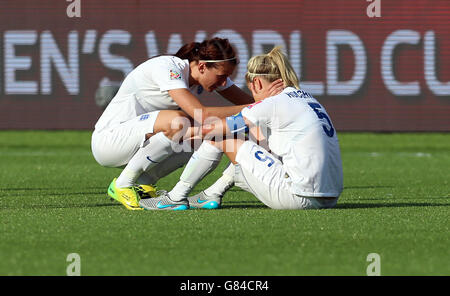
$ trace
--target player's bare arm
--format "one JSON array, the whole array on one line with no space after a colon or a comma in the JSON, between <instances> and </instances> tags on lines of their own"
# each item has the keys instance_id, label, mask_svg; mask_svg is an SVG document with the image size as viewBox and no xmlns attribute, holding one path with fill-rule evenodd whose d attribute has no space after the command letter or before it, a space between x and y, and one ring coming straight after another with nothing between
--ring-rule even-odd
<instances>
[{"instance_id":1,"label":"player's bare arm","mask_svg":"<svg viewBox=\"0 0 450 296\"><path fill-rule=\"evenodd\" d=\"M200 127L202 128L197 131L202 138L209 139L215 136L233 135L238 134L252 132L253 139L263 141L264 137L262 133L259 128L252 123L247 119L239 112L239 113L228 117L223 119L215 120L211 122L207 122Z\"/></svg>"},{"instance_id":2,"label":"player's bare arm","mask_svg":"<svg viewBox=\"0 0 450 296\"><path fill-rule=\"evenodd\" d=\"M254 103L254 101L253 97L235 85L233 85L221 91L217 91L217 94L218 93L227 100L236 105L242 105Z\"/></svg>"},{"instance_id":3,"label":"player's bare arm","mask_svg":"<svg viewBox=\"0 0 450 296\"><path fill-rule=\"evenodd\" d=\"M169 94L172 98L179 106L182 110L186 112L189 116L197 120L200 120L195 116L200 116L194 112L201 112L201 117L202 123L208 118L214 117L221 118L227 117L237 113L241 111L246 105L231 106L219 107L207 107L202 104L189 90L185 89L175 89L173 90L169 90Z\"/></svg>"}]
</instances>

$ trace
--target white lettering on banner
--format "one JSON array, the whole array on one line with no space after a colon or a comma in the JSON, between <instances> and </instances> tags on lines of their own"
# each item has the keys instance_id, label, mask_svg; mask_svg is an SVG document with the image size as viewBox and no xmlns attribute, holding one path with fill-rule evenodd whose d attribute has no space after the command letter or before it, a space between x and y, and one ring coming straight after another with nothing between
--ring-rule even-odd
<instances>
[{"instance_id":1,"label":"white lettering on banner","mask_svg":"<svg viewBox=\"0 0 450 296\"><path fill-rule=\"evenodd\" d=\"M83 42L82 53L85 54L93 54L95 50L95 47L97 35L97 31L95 30L87 30L85 34L85 37Z\"/></svg>"},{"instance_id":2,"label":"white lettering on banner","mask_svg":"<svg viewBox=\"0 0 450 296\"><path fill-rule=\"evenodd\" d=\"M183 46L183 42L182 39L181 34L171 34L169 40L167 50L166 52L169 54L176 54L179 49Z\"/></svg>"},{"instance_id":3,"label":"white lettering on banner","mask_svg":"<svg viewBox=\"0 0 450 296\"><path fill-rule=\"evenodd\" d=\"M348 96L353 94L359 90L365 80L367 67L366 63L367 61L366 52L363 44L359 37L350 31L338 30L332 30L327 32L327 95L343 95ZM355 68L353 76L351 80L342 82L338 81L338 50L337 46L345 44L349 45L352 49L355 59Z\"/></svg>"},{"instance_id":4,"label":"white lettering on banner","mask_svg":"<svg viewBox=\"0 0 450 296\"><path fill-rule=\"evenodd\" d=\"M66 64L62 55L50 31L43 31L40 38L41 44L41 94L51 94L52 90L52 64L54 65L70 95L77 95L79 92L79 60L78 37L78 32L74 31L70 31L68 38L68 65Z\"/></svg>"},{"instance_id":5,"label":"white lettering on banner","mask_svg":"<svg viewBox=\"0 0 450 296\"><path fill-rule=\"evenodd\" d=\"M286 44L281 34L275 31L271 30L255 30L252 35L253 42L252 47L252 55L254 56L263 54L268 51L264 49L264 45L270 45L270 49L274 46L281 46L284 53L286 54Z\"/></svg>"},{"instance_id":6,"label":"white lettering on banner","mask_svg":"<svg viewBox=\"0 0 450 296\"><path fill-rule=\"evenodd\" d=\"M286 44L281 34L272 30L256 30L252 35L253 40L252 53L253 56L265 53L264 52L264 45L269 45L269 48L279 45L282 46L284 53L288 55L293 68L299 76L302 74L302 65L301 36L301 32L297 31L291 32L289 40L289 55L286 51ZM307 90L314 95L320 96L325 94L324 82L315 82L305 81L300 76L301 87Z\"/></svg>"},{"instance_id":7,"label":"white lettering on banner","mask_svg":"<svg viewBox=\"0 0 450 296\"><path fill-rule=\"evenodd\" d=\"M16 70L30 70L32 65L32 59L28 56L16 56L15 51L16 45L35 45L37 41L37 35L36 31L7 31L4 35L4 48L5 62L4 66L5 76L5 94L26 94L33 95L38 94L38 83L35 81L16 81Z\"/></svg>"},{"instance_id":8,"label":"white lettering on banner","mask_svg":"<svg viewBox=\"0 0 450 296\"><path fill-rule=\"evenodd\" d=\"M249 56L247 44L244 38L239 33L232 30L227 29L225 30L221 30L212 35L215 37L226 38L235 46L240 62L237 67L235 79L235 82L237 86L242 88L245 84L245 74L247 70L247 61L249 60Z\"/></svg>"},{"instance_id":9,"label":"white lettering on banner","mask_svg":"<svg viewBox=\"0 0 450 296\"><path fill-rule=\"evenodd\" d=\"M68 31L66 54L61 51L61 40L56 40L52 32L44 29L41 34L32 30L17 30L5 31L3 37L4 85L0 87L6 95L24 94L29 95L52 95L54 88L54 69L60 78L69 95L80 95L80 78L84 75L80 71L80 54L97 54L100 61L105 68L122 72L124 77L133 70L134 66L131 60L125 56L112 54L111 49L113 45L130 45L133 37L130 32L122 30L109 30L99 36L97 30L85 30L84 38L79 38L79 31ZM316 96L328 95L335 96L351 96L360 90L368 76L367 69L368 56L363 41L354 32L343 30L329 30L326 34L326 49L325 53L326 69L324 81L306 81L300 78L302 89ZM235 48L240 60L234 79L237 86L241 87L245 86L246 64L251 55L260 54L275 45L281 45L288 56L295 71L300 75L307 73L302 64L302 32L295 30L289 33L287 43L283 34L273 30L257 30L252 32L251 53L248 47L250 45L240 33L230 29L222 29L211 35L202 30L196 32L194 41L199 42L208 38L216 37L228 38ZM417 96L422 92L418 78L411 82L399 81L394 72L395 62L401 53L398 47L403 44L409 44L419 48L422 36L419 32L411 30L396 30L387 36L383 43L380 58L382 80L388 91L397 96ZM450 96L450 81L443 82L438 78L436 40L435 31L428 31L423 35L424 77L425 84L435 96ZM347 81L339 80L339 45L346 45L352 50L354 62L353 76ZM154 30L144 34L148 58L162 53ZM173 54L185 43L180 33L174 33L169 36L165 52ZM39 55L29 54L17 54L22 46L34 49L39 45ZM122 81L112 81L107 77L99 77L99 86L110 85L119 85ZM25 80L18 77L18 73L30 74L36 73L38 78ZM40 56L40 61L33 61L34 56Z\"/></svg>"},{"instance_id":10,"label":"white lettering on banner","mask_svg":"<svg viewBox=\"0 0 450 296\"><path fill-rule=\"evenodd\" d=\"M154 31L150 31L145 35L145 39L147 48L147 55L149 58L160 54L160 51L158 47L158 43ZM165 53L170 54L175 54L178 50L184 44L182 38L181 34L174 33L169 36L168 44L167 49Z\"/></svg>"},{"instance_id":11,"label":"white lettering on banner","mask_svg":"<svg viewBox=\"0 0 450 296\"><path fill-rule=\"evenodd\" d=\"M195 35L195 42L201 42L206 39L207 39L207 32L205 31L200 31L202 30L198 31L197 31Z\"/></svg>"},{"instance_id":12,"label":"white lettering on banner","mask_svg":"<svg viewBox=\"0 0 450 296\"><path fill-rule=\"evenodd\" d=\"M145 39L147 50L147 55L148 57L152 57L158 55L159 55L158 43L156 39L156 37L154 31L150 31L145 35Z\"/></svg>"},{"instance_id":13,"label":"white lettering on banner","mask_svg":"<svg viewBox=\"0 0 450 296\"><path fill-rule=\"evenodd\" d=\"M300 80L300 86L307 91L312 94L316 96L321 96L325 94L325 88L323 82L319 82L305 81L302 77L302 49L301 51L302 46L301 31L293 31L290 35L289 59Z\"/></svg>"},{"instance_id":14,"label":"white lettering on banner","mask_svg":"<svg viewBox=\"0 0 450 296\"><path fill-rule=\"evenodd\" d=\"M417 45L420 41L420 35L418 32L410 30L397 30L388 36L383 46L381 54L381 72L384 83L391 93L398 96L415 96L420 95L421 92L419 82L417 81L405 83L399 82L394 75L394 57L393 57L395 48L400 44L410 44Z\"/></svg>"},{"instance_id":15,"label":"white lettering on banner","mask_svg":"<svg viewBox=\"0 0 450 296\"><path fill-rule=\"evenodd\" d=\"M433 31L429 31L425 33L424 42L425 53L424 56L424 64L425 80L427 85L434 95L439 96L446 96L450 95L450 82L444 83L440 82L437 77L437 73L435 57L435 35Z\"/></svg>"},{"instance_id":16,"label":"white lettering on banner","mask_svg":"<svg viewBox=\"0 0 450 296\"><path fill-rule=\"evenodd\" d=\"M111 54L110 49L111 45L114 44L128 45L131 41L131 35L128 31L118 30L109 30L104 34L100 40L99 49L99 54L101 62L109 69L117 70L121 71L124 75L124 77L133 70L133 63L128 59L124 57ZM112 81L105 77L100 82L100 86L111 85L115 85L121 82L116 82Z\"/></svg>"}]
</instances>

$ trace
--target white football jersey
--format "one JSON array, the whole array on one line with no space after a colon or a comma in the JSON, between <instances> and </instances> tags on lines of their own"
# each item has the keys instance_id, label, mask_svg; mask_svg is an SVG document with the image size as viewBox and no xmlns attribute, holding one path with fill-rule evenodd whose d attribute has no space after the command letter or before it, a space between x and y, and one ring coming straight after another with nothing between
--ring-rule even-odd
<instances>
[{"instance_id":1,"label":"white football jersey","mask_svg":"<svg viewBox=\"0 0 450 296\"><path fill-rule=\"evenodd\" d=\"M268 139L269 150L281 158L283 165L292 181L291 189L293 194L310 197L338 197L343 190L343 175L339 144L336 132L328 115L323 107L309 93L289 87L279 94L265 99L247 107L242 110L242 115L251 122L259 127Z\"/></svg>"},{"instance_id":2,"label":"white football jersey","mask_svg":"<svg viewBox=\"0 0 450 296\"><path fill-rule=\"evenodd\" d=\"M96 131L106 128L115 126L149 112L160 110L170 110L179 109L179 106L173 100L168 93L169 90L187 88L195 95L199 95L198 86L189 87L189 75L190 69L188 60L183 60L174 56L163 55L148 60L137 67L127 75L116 95L111 101L95 125ZM227 79L227 83L225 87L218 88L219 91L227 88L234 84L230 79Z\"/></svg>"}]
</instances>

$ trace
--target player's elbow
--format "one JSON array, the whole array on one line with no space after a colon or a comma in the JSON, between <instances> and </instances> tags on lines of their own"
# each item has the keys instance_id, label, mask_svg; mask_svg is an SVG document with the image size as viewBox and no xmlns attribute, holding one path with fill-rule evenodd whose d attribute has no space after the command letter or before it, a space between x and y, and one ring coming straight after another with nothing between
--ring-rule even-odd
<instances>
[{"instance_id":1,"label":"player's elbow","mask_svg":"<svg viewBox=\"0 0 450 296\"><path fill-rule=\"evenodd\" d=\"M213 117L213 115L211 111L210 111L208 107L204 107L206 108L202 108L201 113L201 121L202 125L206 125L207 123L212 121Z\"/></svg>"},{"instance_id":2,"label":"player's elbow","mask_svg":"<svg viewBox=\"0 0 450 296\"><path fill-rule=\"evenodd\" d=\"M208 139L217 136L225 135L227 132L226 123L225 125L225 120L223 120L217 119L209 122L202 125L201 130L202 137Z\"/></svg>"},{"instance_id":3,"label":"player's elbow","mask_svg":"<svg viewBox=\"0 0 450 296\"><path fill-rule=\"evenodd\" d=\"M204 138L213 131L213 130L214 129L209 126L202 126L201 131L201 137Z\"/></svg>"}]
</instances>

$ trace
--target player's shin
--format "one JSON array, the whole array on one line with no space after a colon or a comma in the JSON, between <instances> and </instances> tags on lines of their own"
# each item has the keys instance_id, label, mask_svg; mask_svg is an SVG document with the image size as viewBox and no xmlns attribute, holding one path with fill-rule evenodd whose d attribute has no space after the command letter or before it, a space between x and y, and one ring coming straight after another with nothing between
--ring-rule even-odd
<instances>
[{"instance_id":1,"label":"player's shin","mask_svg":"<svg viewBox=\"0 0 450 296\"><path fill-rule=\"evenodd\" d=\"M178 144L174 142L164 135L164 133L160 132L152 137L144 143L144 147L140 148L131 159L117 179L116 184L119 188L130 187L136 185L137 180L143 172L149 170L164 160L173 153L173 146Z\"/></svg>"},{"instance_id":2,"label":"player's shin","mask_svg":"<svg viewBox=\"0 0 450 296\"><path fill-rule=\"evenodd\" d=\"M210 172L216 168L223 154L221 150L212 145L207 141L205 141L193 155L187 164L180 178L180 180L169 193L170 198L175 201L179 201L187 198L188 195L197 183L201 180Z\"/></svg>"},{"instance_id":3,"label":"player's shin","mask_svg":"<svg viewBox=\"0 0 450 296\"><path fill-rule=\"evenodd\" d=\"M192 152L181 152L173 154L169 157L156 166L151 167L151 168L143 173L137 180L137 184L145 184L149 185L156 184L158 180L168 175L178 169L184 166L189 160L192 155Z\"/></svg>"},{"instance_id":4,"label":"player's shin","mask_svg":"<svg viewBox=\"0 0 450 296\"><path fill-rule=\"evenodd\" d=\"M207 196L213 197L217 197L221 198L226 192L226 191L234 185L234 166L231 162L225 170L224 170L223 174L214 184L207 188L204 192Z\"/></svg>"}]
</instances>

